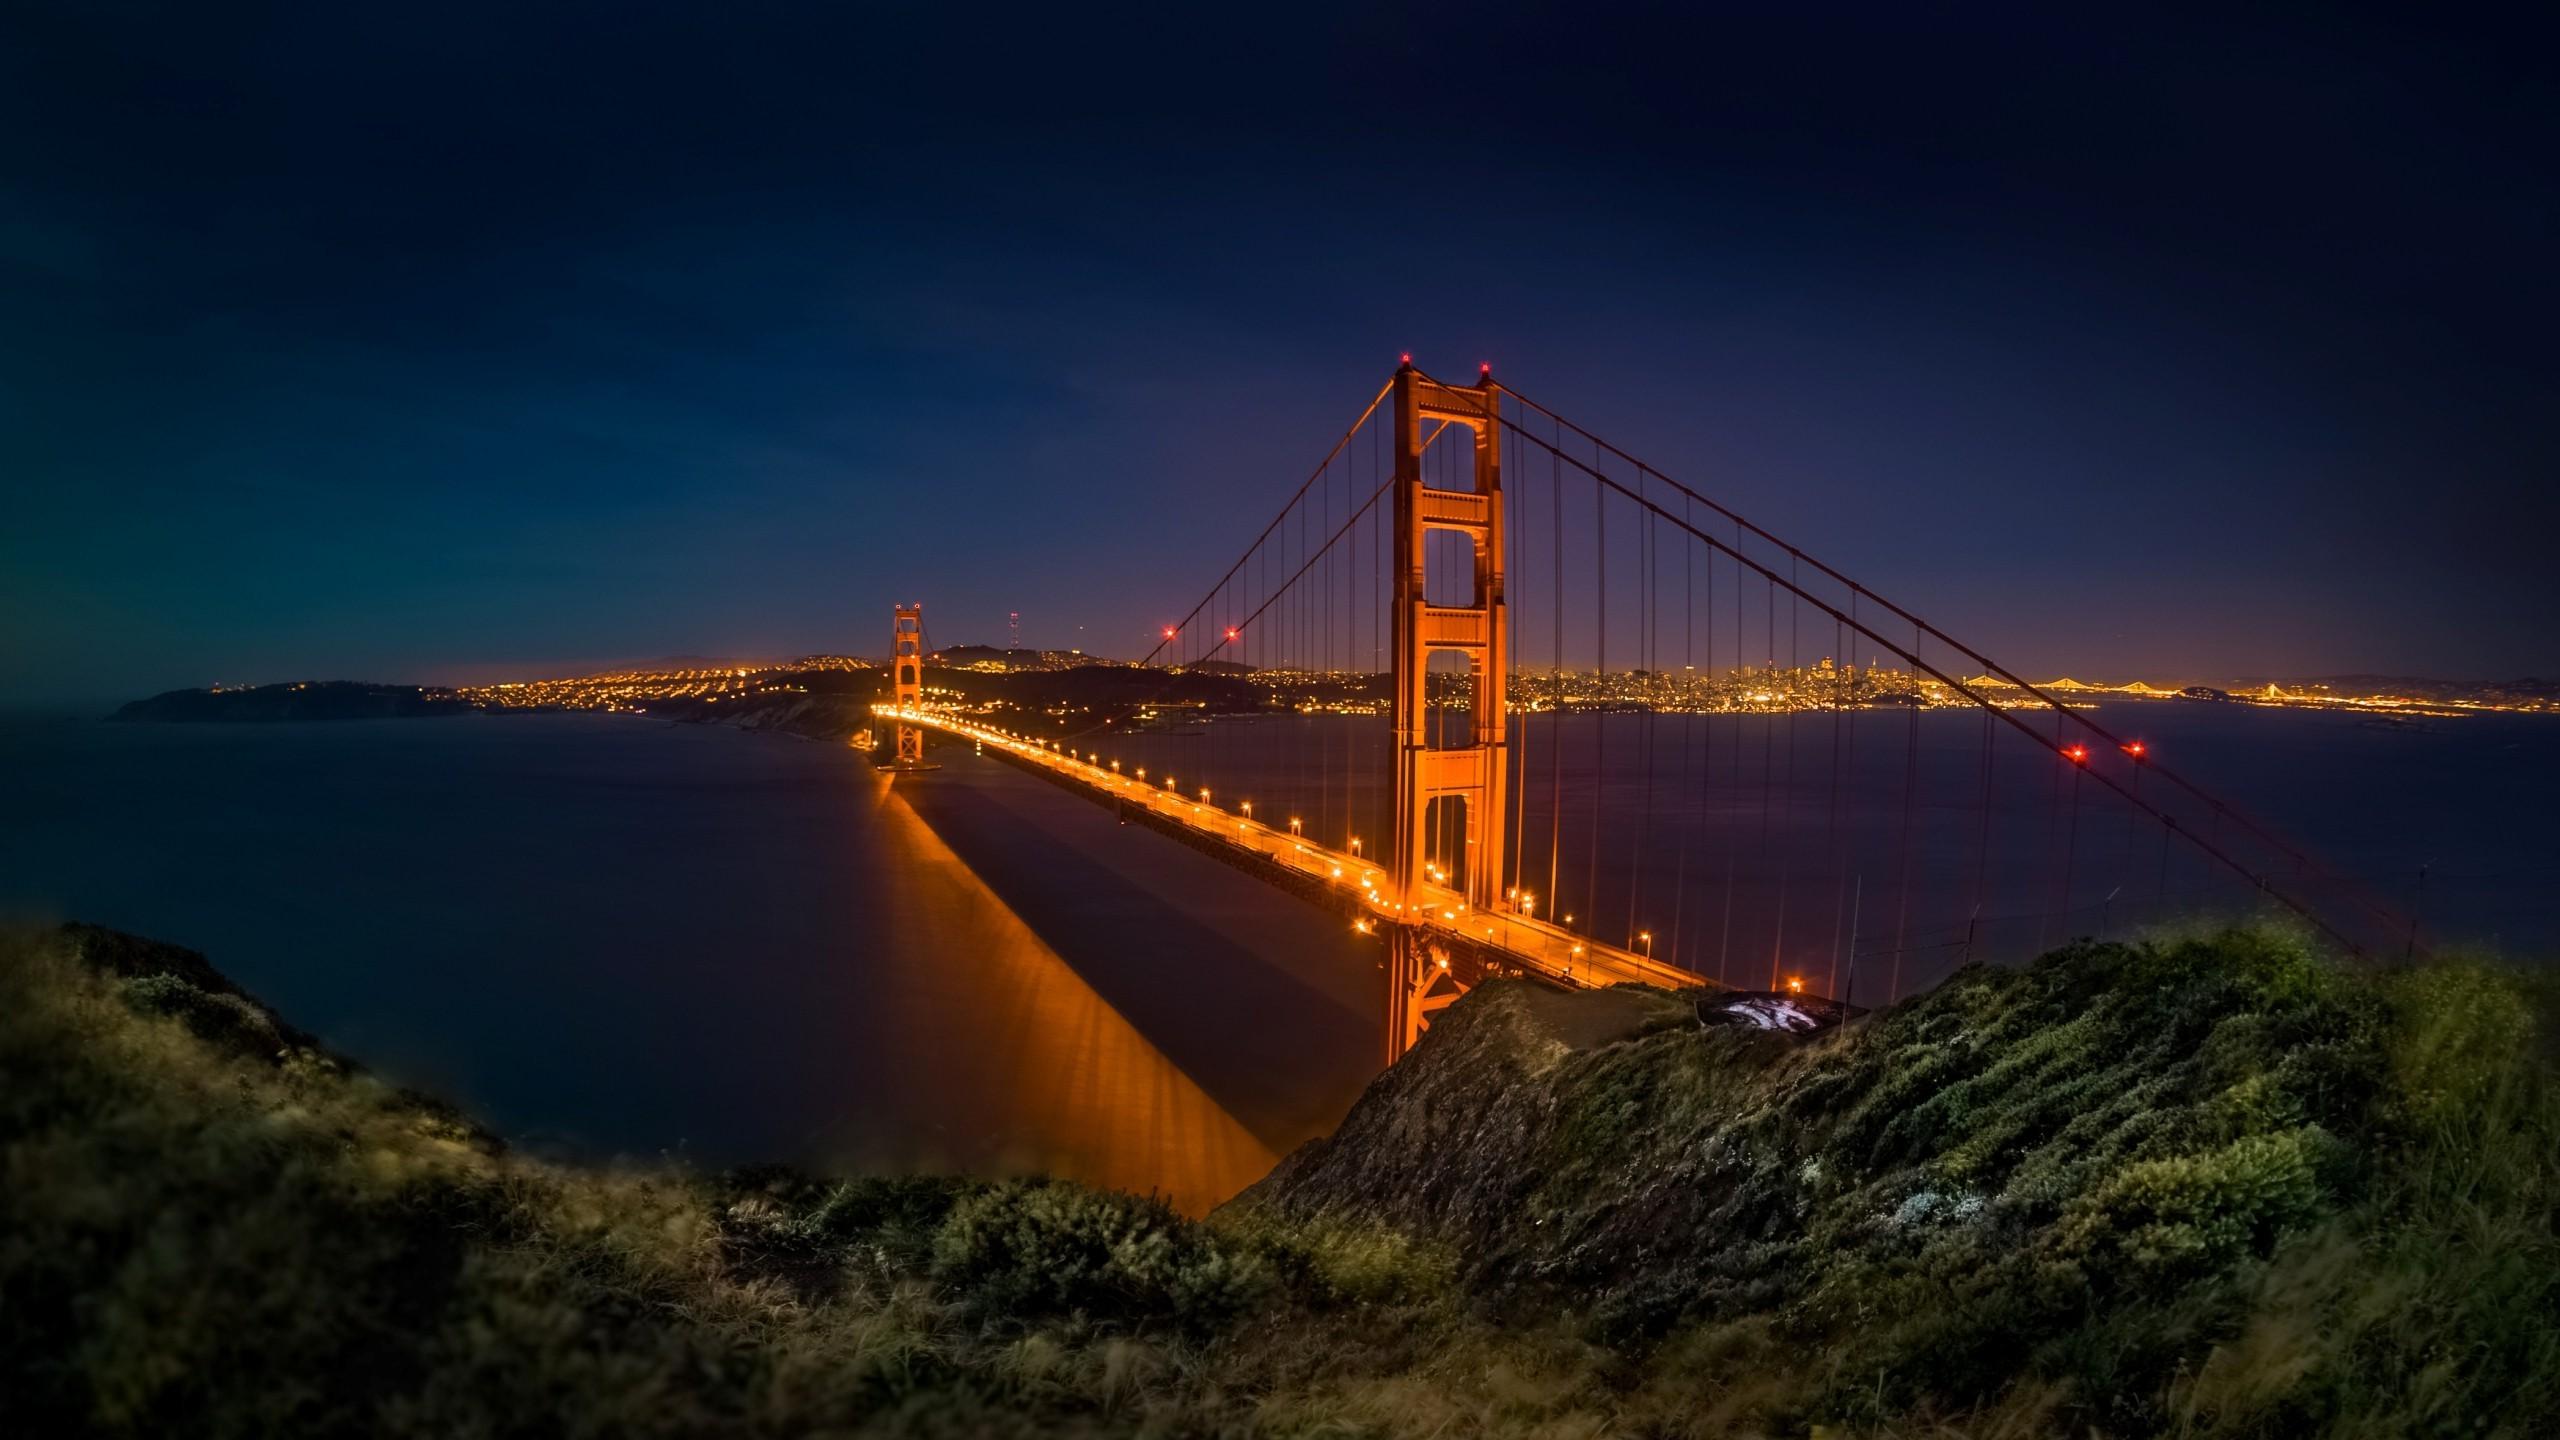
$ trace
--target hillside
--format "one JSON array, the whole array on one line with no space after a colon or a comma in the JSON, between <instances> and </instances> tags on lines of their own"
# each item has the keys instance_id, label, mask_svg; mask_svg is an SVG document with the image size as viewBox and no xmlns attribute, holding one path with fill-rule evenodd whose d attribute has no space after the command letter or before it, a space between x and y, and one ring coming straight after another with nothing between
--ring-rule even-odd
<instances>
[{"instance_id":1,"label":"hillside","mask_svg":"<svg viewBox=\"0 0 2560 1440\"><path fill-rule=\"evenodd\" d=\"M432 1099L388 1088L236 990L199 955L97 930L0 935L0 1419L18 1433L273 1435L727 1434L1778 1435L2542 1435L2560 1421L2560 1125L2538 988L2486 967L2352 977L2260 931L2068 949L2025 971L1974 970L1898 1008L1811 1036L1701 1024L1689 999L1639 989L1568 995L1497 982L1455 1005L1340 1127L1202 1225L1145 1201L1057 1183L582 1169L523 1158Z\"/></svg>"},{"instance_id":2,"label":"hillside","mask_svg":"<svg viewBox=\"0 0 2560 1440\"><path fill-rule=\"evenodd\" d=\"M475 708L451 690L435 687L344 681L310 681L237 688L176 690L122 705L111 718L129 722L265 722L397 718L468 714Z\"/></svg>"},{"instance_id":3,"label":"hillside","mask_svg":"<svg viewBox=\"0 0 2560 1440\"><path fill-rule=\"evenodd\" d=\"M1750 1029L1701 1030L1676 997L1627 998L1611 1025L1569 1033L1607 996L1558 996L1518 982L1486 987L1377 1084L1333 1137L1307 1145L1234 1206L1291 1226L1384 1217L1462 1257L1460 1283L1499 1313L1573 1312L1611 1344L1671 1347L1738 1374L1784 1375L1769 1388L1809 1414L1864 1419L2037 1392L2108 1433L2146 1434L2176 1413L2234 1415L2259 1402L2291 1423L2418 1400L2435 1383L2469 1404L2521 1385L2549 1415L2560 1274L2546 1207L2554 1199L2548 1076L2524 1058L2534 1018L2517 990L2484 972L2430 971L2365 980L2335 972L2284 936L2242 931L2134 947L2083 943L2021 971L1973 967L1921 998L1812 1043ZM2479 1249L2475 1200L2503 1194L2514 1229ZM2377 1317L2398 1306L2449 1324L2458 1334ZM2297 1378L2284 1395L2234 1392L2267 1384L2269 1364ZM2407 1418L2434 1426L2473 1418L2452 1403Z\"/></svg>"}]
</instances>

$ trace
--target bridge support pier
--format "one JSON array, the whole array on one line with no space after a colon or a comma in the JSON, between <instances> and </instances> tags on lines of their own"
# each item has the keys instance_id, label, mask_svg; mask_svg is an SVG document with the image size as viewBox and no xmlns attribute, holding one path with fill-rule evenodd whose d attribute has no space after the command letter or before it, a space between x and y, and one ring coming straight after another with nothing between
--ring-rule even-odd
<instances>
[{"instance_id":1,"label":"bridge support pier","mask_svg":"<svg viewBox=\"0 0 2560 1440\"><path fill-rule=\"evenodd\" d=\"M1395 431L1393 617L1394 827L1390 866L1396 896L1408 916L1451 902L1461 909L1491 910L1508 903L1498 886L1507 846L1507 612L1504 594L1504 526L1498 389L1487 373L1474 387L1452 387L1428 379L1406 363L1392 383ZM1419 924L1398 923L1390 936L1384 1047L1390 1064L1411 1047L1436 1011L1462 988ZM1432 604L1427 585L1427 540L1434 531L1464 535L1473 548L1472 589L1467 604ZM1431 734L1430 660L1443 652L1466 659L1467 723L1457 744ZM1463 427L1472 439L1472 489L1428 487L1423 480L1423 451L1450 426ZM1433 859L1432 839L1454 830L1461 838L1451 854ZM1458 806L1457 825L1448 824L1447 806Z\"/></svg>"},{"instance_id":2,"label":"bridge support pier","mask_svg":"<svg viewBox=\"0 0 2560 1440\"><path fill-rule=\"evenodd\" d=\"M1388 945L1385 1046L1385 1063L1392 1064L1414 1045L1429 1026L1431 1016L1458 998L1468 988L1453 972L1446 947L1428 937L1420 926L1401 925L1390 928Z\"/></svg>"}]
</instances>

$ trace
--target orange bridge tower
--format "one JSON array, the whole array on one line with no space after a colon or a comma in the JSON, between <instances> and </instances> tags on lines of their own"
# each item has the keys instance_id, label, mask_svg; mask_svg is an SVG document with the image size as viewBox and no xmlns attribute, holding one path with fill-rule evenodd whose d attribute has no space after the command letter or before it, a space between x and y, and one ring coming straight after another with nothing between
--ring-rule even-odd
<instances>
[{"instance_id":1,"label":"orange bridge tower","mask_svg":"<svg viewBox=\"0 0 2560 1440\"><path fill-rule=\"evenodd\" d=\"M1394 827L1391 874L1406 915L1444 904L1489 911L1503 903L1497 886L1506 846L1507 666L1499 391L1488 372L1471 388L1433 382L1406 363L1393 378L1395 456L1393 625ZM1417 924L1399 923L1390 933L1384 1048L1390 1064L1412 1046L1435 1012L1455 998L1463 983L1450 971L1450 955ZM1434 532L1454 532L1472 543L1472 587L1464 604L1433 604L1426 589L1427 538ZM1465 657L1465 726L1448 726L1435 747L1430 730L1429 661L1442 652ZM1472 489L1439 489L1423 483L1423 451L1452 425L1472 436ZM1431 859L1434 837L1450 837L1452 853Z\"/></svg>"},{"instance_id":2,"label":"orange bridge tower","mask_svg":"<svg viewBox=\"0 0 2560 1440\"><path fill-rule=\"evenodd\" d=\"M893 702L902 709L920 707L924 698L921 682L922 639L921 604L897 604L894 611L892 668ZM922 767L924 734L922 727L902 722L895 727L894 765L900 768Z\"/></svg>"}]
</instances>

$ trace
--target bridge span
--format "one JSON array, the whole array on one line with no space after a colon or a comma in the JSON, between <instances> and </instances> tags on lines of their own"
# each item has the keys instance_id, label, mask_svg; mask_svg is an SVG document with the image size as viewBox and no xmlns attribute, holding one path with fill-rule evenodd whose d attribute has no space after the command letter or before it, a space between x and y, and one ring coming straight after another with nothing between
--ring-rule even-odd
<instances>
[{"instance_id":1,"label":"bridge span","mask_svg":"<svg viewBox=\"0 0 2560 1440\"><path fill-rule=\"evenodd\" d=\"M2169 765L2135 724L2048 690L1687 485L1480 372L1472 386L1436 381L1405 359L1282 508L1135 668L1210 684L1296 686L1293 709L1381 716L1384 795L1365 780L1370 847L1330 824L1310 838L1287 811L1257 813L1210 748L1180 781L1092 749L1103 721L1069 733L1021 734L927 695L920 607L896 609L893 683L878 715L897 730L896 767L922 767L925 730L965 740L1338 914L1384 949L1383 1059L1403 1055L1447 1003L1486 975L1522 975L1565 985L1707 986L1702 971L1847 997L1863 975L1898 997L1905 967L2032 956L2062 941L2217 903L2284 908L2350 953L2415 952L2416 926L2369 890ZM1352 814L1351 769L1320 748L1315 779ZM1386 703L1345 706L1372 678L1386 682ZM1573 929L1577 911L1618 943Z\"/></svg>"},{"instance_id":2,"label":"bridge span","mask_svg":"<svg viewBox=\"0 0 2560 1440\"><path fill-rule=\"evenodd\" d=\"M1534 916L1535 900L1481 908L1437 878L1425 879L1412 901L1398 901L1386 866L1378 860L1311 842L1292 830L1286 817L1256 816L1248 799L1223 800L1209 790L1181 790L1176 777L1125 771L1110 757L982 724L932 706L875 706L875 713L890 724L931 729L968 741L1121 812L1124 818L1165 833L1349 918L1355 933L1380 942L1399 925L1420 933L1435 974L1419 1004L1423 1014L1434 1013L1485 976L1510 974L1578 988L1637 982L1669 988L1714 987L1717 982L1633 950L1605 944Z\"/></svg>"}]
</instances>

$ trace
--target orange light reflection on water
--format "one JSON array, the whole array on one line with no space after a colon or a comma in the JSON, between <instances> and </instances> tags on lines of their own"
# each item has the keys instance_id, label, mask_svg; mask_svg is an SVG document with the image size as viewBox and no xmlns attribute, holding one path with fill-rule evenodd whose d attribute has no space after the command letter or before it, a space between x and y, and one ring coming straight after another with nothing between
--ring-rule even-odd
<instances>
[{"instance_id":1,"label":"orange light reflection on water","mask_svg":"<svg viewBox=\"0 0 2560 1440\"><path fill-rule=\"evenodd\" d=\"M931 1111L960 1116L944 1154L904 1157L911 1166L1002 1173L1043 1172L1115 1189L1159 1193L1184 1212L1197 1215L1267 1173L1278 1158L1162 1053L1030 928L898 795L895 781L882 776L876 783L874 817L883 866L867 897L889 913L866 917L900 938L899 962L879 981L880 998L899 1033L913 1033L921 1052L937 1056Z\"/></svg>"}]
</instances>

